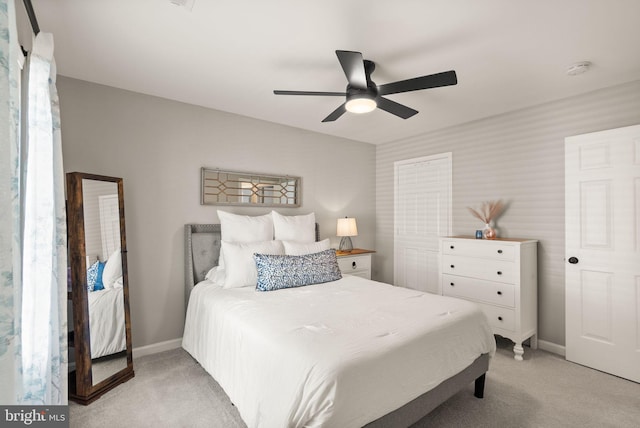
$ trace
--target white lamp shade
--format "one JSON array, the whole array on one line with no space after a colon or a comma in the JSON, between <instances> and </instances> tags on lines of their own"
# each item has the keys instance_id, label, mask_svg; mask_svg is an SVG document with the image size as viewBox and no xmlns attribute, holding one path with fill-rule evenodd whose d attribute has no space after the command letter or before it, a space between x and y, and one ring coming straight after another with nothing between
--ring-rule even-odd
<instances>
[{"instance_id":1,"label":"white lamp shade","mask_svg":"<svg viewBox=\"0 0 640 428\"><path fill-rule=\"evenodd\" d=\"M340 218L337 222L337 236L342 237L346 236L348 237L353 236L357 236L358 234L356 220L355 218Z\"/></svg>"}]
</instances>

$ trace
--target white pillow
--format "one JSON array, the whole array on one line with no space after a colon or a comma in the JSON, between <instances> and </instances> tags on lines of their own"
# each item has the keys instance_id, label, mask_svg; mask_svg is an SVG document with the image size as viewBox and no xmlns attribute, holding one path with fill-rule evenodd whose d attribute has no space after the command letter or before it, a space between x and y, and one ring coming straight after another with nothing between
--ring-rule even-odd
<instances>
[{"instance_id":1,"label":"white pillow","mask_svg":"<svg viewBox=\"0 0 640 428\"><path fill-rule=\"evenodd\" d=\"M122 262L120 249L117 249L110 255L105 265L102 276L102 280L105 288L114 288L114 284L122 275Z\"/></svg>"},{"instance_id":2,"label":"white pillow","mask_svg":"<svg viewBox=\"0 0 640 428\"><path fill-rule=\"evenodd\" d=\"M274 239L273 230L273 220L270 214L259 216L248 216L229 213L224 211L219 210L217 211L221 226L221 240L228 242L238 242L243 243L268 241Z\"/></svg>"},{"instance_id":3,"label":"white pillow","mask_svg":"<svg viewBox=\"0 0 640 428\"><path fill-rule=\"evenodd\" d=\"M327 237L327 239L318 242L308 243L303 243L292 241L282 241L284 247L285 255L292 255L297 256L316 253L330 249L330 241Z\"/></svg>"},{"instance_id":4,"label":"white pillow","mask_svg":"<svg viewBox=\"0 0 640 428\"><path fill-rule=\"evenodd\" d=\"M225 275L225 270L219 266L215 266L209 270L205 277L205 279L210 281L217 285L223 286L224 285Z\"/></svg>"},{"instance_id":5,"label":"white pillow","mask_svg":"<svg viewBox=\"0 0 640 428\"><path fill-rule=\"evenodd\" d=\"M113 288L123 288L123 278L121 275L113 284Z\"/></svg>"},{"instance_id":6,"label":"white pillow","mask_svg":"<svg viewBox=\"0 0 640 428\"><path fill-rule=\"evenodd\" d=\"M288 216L284 216L274 211L272 211L274 229L275 229L274 240L291 241L311 243L316 241L315 228L315 214L311 213L306 215Z\"/></svg>"},{"instance_id":7,"label":"white pillow","mask_svg":"<svg viewBox=\"0 0 640 428\"><path fill-rule=\"evenodd\" d=\"M275 255L284 255L284 248L281 241L273 240L260 242L244 243L221 242L221 250L224 255L225 265L224 271L225 273L224 288L236 288L250 286L256 287L257 281L257 270L253 254L255 253Z\"/></svg>"}]
</instances>

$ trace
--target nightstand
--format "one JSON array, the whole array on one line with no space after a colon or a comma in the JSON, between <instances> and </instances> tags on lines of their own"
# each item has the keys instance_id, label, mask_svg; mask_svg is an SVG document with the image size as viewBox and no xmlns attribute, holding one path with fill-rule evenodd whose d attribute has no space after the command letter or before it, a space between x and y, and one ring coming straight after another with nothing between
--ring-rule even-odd
<instances>
[{"instance_id":1,"label":"nightstand","mask_svg":"<svg viewBox=\"0 0 640 428\"><path fill-rule=\"evenodd\" d=\"M367 279L371 279L371 255L376 251L363 249L354 248L352 251L343 251L337 250L336 253L338 264L340 269L343 274L349 274L359 276Z\"/></svg>"}]
</instances>

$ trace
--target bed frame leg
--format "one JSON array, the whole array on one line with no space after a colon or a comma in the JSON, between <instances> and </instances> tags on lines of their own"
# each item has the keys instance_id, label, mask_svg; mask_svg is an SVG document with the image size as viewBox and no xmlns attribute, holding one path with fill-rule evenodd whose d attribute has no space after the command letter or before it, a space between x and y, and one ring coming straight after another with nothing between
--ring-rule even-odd
<instances>
[{"instance_id":1,"label":"bed frame leg","mask_svg":"<svg viewBox=\"0 0 640 428\"><path fill-rule=\"evenodd\" d=\"M475 380L475 389L474 396L478 398L483 398L484 392L485 378L486 374L483 374Z\"/></svg>"}]
</instances>

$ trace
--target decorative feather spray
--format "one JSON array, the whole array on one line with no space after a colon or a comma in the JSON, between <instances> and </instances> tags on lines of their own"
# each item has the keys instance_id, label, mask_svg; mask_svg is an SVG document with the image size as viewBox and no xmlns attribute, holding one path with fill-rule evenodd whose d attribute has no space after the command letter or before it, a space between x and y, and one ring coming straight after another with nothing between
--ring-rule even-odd
<instances>
[{"instance_id":1,"label":"decorative feather spray","mask_svg":"<svg viewBox=\"0 0 640 428\"><path fill-rule=\"evenodd\" d=\"M502 212L504 208L504 203L500 200L496 201L491 201L483 202L479 211L467 206L467 208L473 216L479 219L486 225L482 235L487 239L494 239L497 237L495 229L490 226L491 221L495 220Z\"/></svg>"},{"instance_id":2,"label":"decorative feather spray","mask_svg":"<svg viewBox=\"0 0 640 428\"><path fill-rule=\"evenodd\" d=\"M471 207L467 207L473 216L477 218L483 222L483 223L488 224L500 215L504 207L504 205L501 200L493 201L483 202L481 206L480 211L477 211Z\"/></svg>"}]
</instances>

